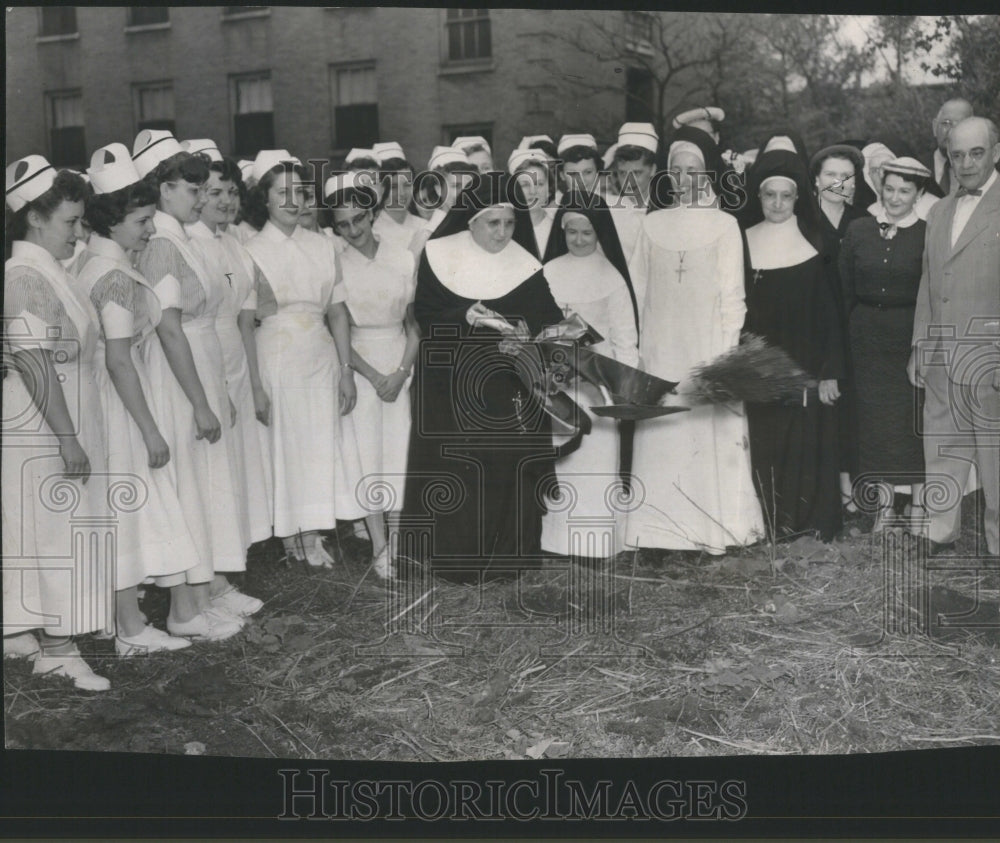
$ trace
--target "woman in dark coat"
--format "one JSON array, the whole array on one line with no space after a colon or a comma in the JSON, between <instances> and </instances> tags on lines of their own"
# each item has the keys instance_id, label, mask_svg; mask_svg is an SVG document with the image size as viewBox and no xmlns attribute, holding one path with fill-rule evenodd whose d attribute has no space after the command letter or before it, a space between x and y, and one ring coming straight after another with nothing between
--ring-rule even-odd
<instances>
[{"instance_id":1,"label":"woman in dark coat","mask_svg":"<svg viewBox=\"0 0 1000 843\"><path fill-rule=\"evenodd\" d=\"M849 342L855 365L856 400L858 417L859 481L880 484L885 492L878 496L881 505L876 531L893 515L893 484L911 484L914 518L919 518L924 468L922 443L917 433L919 391L910 384L905 370L910 351L916 297L920 282L926 223L917 217L916 206L932 173L915 159L903 158L888 162L882 169L881 211L877 217L866 216L851 223L841 246L839 262L844 301L849 315ZM864 498L874 500L876 496L865 493Z\"/></svg>"},{"instance_id":2,"label":"woman in dark coat","mask_svg":"<svg viewBox=\"0 0 1000 843\"><path fill-rule=\"evenodd\" d=\"M564 319L543 276L541 262L530 253L532 227L523 203L515 210L513 185L491 173L466 190L429 241L419 263L414 311L422 336L412 388L412 420L405 501L401 521L400 556L423 565L425 571L457 580L476 581L484 571L513 570L540 562L541 522L545 510L540 483L555 470L550 421L519 373L531 369L530 354L510 354L494 317L499 316L513 324L522 319L530 336Z\"/></svg>"}]
</instances>

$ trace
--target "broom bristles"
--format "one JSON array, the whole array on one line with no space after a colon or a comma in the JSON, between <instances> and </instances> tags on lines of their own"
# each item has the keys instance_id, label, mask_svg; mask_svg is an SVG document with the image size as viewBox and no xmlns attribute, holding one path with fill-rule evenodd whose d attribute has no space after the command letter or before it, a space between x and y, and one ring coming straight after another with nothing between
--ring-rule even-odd
<instances>
[{"instance_id":1,"label":"broom bristles","mask_svg":"<svg viewBox=\"0 0 1000 843\"><path fill-rule=\"evenodd\" d=\"M747 334L741 344L706 364L693 368L687 383L681 385L680 391L685 401L692 404L709 404L739 401L751 403L778 403L801 397L803 389L809 386L810 378L783 349L771 345L760 335Z\"/></svg>"}]
</instances>

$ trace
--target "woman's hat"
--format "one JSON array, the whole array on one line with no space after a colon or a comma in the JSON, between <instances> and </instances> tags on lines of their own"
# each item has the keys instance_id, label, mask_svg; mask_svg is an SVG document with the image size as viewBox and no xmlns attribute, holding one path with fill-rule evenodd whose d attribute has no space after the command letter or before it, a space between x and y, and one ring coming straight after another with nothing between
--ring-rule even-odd
<instances>
[{"instance_id":1,"label":"woman's hat","mask_svg":"<svg viewBox=\"0 0 1000 843\"><path fill-rule=\"evenodd\" d=\"M158 164L185 150L169 130L156 130L144 129L136 137L133 145L132 158L139 175L144 177L154 170Z\"/></svg>"},{"instance_id":2,"label":"woman's hat","mask_svg":"<svg viewBox=\"0 0 1000 843\"><path fill-rule=\"evenodd\" d=\"M622 125L620 129L617 143L619 148L623 146L636 146L655 153L658 147L659 137L655 129L651 123L629 122Z\"/></svg>"},{"instance_id":3,"label":"woman's hat","mask_svg":"<svg viewBox=\"0 0 1000 843\"><path fill-rule=\"evenodd\" d=\"M186 140L181 142L181 146L183 150L193 154L199 153L208 157L210 161L217 162L221 162L223 158L222 154L214 141L207 139L198 139L196 140Z\"/></svg>"},{"instance_id":4,"label":"woman's hat","mask_svg":"<svg viewBox=\"0 0 1000 843\"><path fill-rule=\"evenodd\" d=\"M328 199L335 194L349 189L364 190L370 191L377 201L378 196L377 189L367 172L349 171L334 175L327 179L324 185L324 198Z\"/></svg>"},{"instance_id":5,"label":"woman's hat","mask_svg":"<svg viewBox=\"0 0 1000 843\"><path fill-rule=\"evenodd\" d=\"M553 143L551 136L544 135L539 135L523 136L517 148L520 149L530 149L532 144L541 141L551 144Z\"/></svg>"},{"instance_id":6,"label":"woman's hat","mask_svg":"<svg viewBox=\"0 0 1000 843\"><path fill-rule=\"evenodd\" d=\"M12 211L16 212L48 191L52 186L57 172L42 155L29 155L9 165L6 170L6 202Z\"/></svg>"},{"instance_id":7,"label":"woman's hat","mask_svg":"<svg viewBox=\"0 0 1000 843\"><path fill-rule=\"evenodd\" d=\"M932 174L930 170L920 162L912 157L904 156L884 163L881 167L883 178L890 173L913 177L923 179L927 179L931 178Z\"/></svg>"},{"instance_id":8,"label":"woman's hat","mask_svg":"<svg viewBox=\"0 0 1000 843\"><path fill-rule=\"evenodd\" d=\"M107 194L124 188L143 180L127 149L122 143L111 143L95 151L91 158L90 166L87 171L95 194Z\"/></svg>"},{"instance_id":9,"label":"woman's hat","mask_svg":"<svg viewBox=\"0 0 1000 843\"><path fill-rule=\"evenodd\" d=\"M402 147L398 142L382 142L373 144L372 150L376 159L380 164L391 159L399 159L406 160L406 156Z\"/></svg>"},{"instance_id":10,"label":"woman's hat","mask_svg":"<svg viewBox=\"0 0 1000 843\"><path fill-rule=\"evenodd\" d=\"M691 125L697 128L701 128L696 124L703 122L708 122L714 130L714 124L722 122L725 117L725 112L720 107L713 106L694 108L683 112L674 117L672 123L673 128L677 129L684 125Z\"/></svg>"},{"instance_id":11,"label":"woman's hat","mask_svg":"<svg viewBox=\"0 0 1000 843\"><path fill-rule=\"evenodd\" d=\"M455 139L452 145L455 149L461 150L466 153L469 148L476 146L480 146L484 147L488 154L493 154L490 145L482 136L463 136Z\"/></svg>"},{"instance_id":12,"label":"woman's hat","mask_svg":"<svg viewBox=\"0 0 1000 843\"><path fill-rule=\"evenodd\" d=\"M290 154L287 150L281 149L261 150L254 160L251 170L251 178L258 183L270 170L279 165L285 163L296 165L301 165L300 160Z\"/></svg>"},{"instance_id":13,"label":"woman's hat","mask_svg":"<svg viewBox=\"0 0 1000 843\"><path fill-rule=\"evenodd\" d=\"M512 175L519 169L527 163L534 161L546 166L549 162L549 158L542 150L534 148L518 148L511 152L507 164L508 172Z\"/></svg>"},{"instance_id":14,"label":"woman's hat","mask_svg":"<svg viewBox=\"0 0 1000 843\"><path fill-rule=\"evenodd\" d=\"M588 133L582 133L580 134L569 134L561 136L557 146L557 153L560 154L573 147L580 146L590 148L597 150L597 143L593 135Z\"/></svg>"},{"instance_id":15,"label":"woman's hat","mask_svg":"<svg viewBox=\"0 0 1000 843\"><path fill-rule=\"evenodd\" d=\"M851 145L845 144L835 144L821 149L813 155L810 161L810 172L814 178L819 172L822 162L831 157L846 158L854 164L856 176L864 171L864 159L859 149Z\"/></svg>"},{"instance_id":16,"label":"woman's hat","mask_svg":"<svg viewBox=\"0 0 1000 843\"><path fill-rule=\"evenodd\" d=\"M371 159L380 164L380 157L376 151L372 148L352 148L348 153L344 160L345 166L349 165L353 162L360 159Z\"/></svg>"},{"instance_id":17,"label":"woman's hat","mask_svg":"<svg viewBox=\"0 0 1000 843\"><path fill-rule=\"evenodd\" d=\"M439 146L434 147L428 163L428 169L433 170L447 165L453 163L460 163L472 166L465 152L451 146Z\"/></svg>"}]
</instances>

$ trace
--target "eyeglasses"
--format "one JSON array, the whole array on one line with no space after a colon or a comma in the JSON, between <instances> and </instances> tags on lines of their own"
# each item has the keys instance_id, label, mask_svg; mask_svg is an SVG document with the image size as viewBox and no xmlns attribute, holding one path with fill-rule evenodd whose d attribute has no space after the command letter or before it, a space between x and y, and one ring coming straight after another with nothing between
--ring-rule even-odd
<instances>
[{"instance_id":1,"label":"eyeglasses","mask_svg":"<svg viewBox=\"0 0 1000 843\"><path fill-rule=\"evenodd\" d=\"M353 227L360 225L365 219L367 215L368 211L364 211L352 217L352 218L334 223L333 228L339 232L344 232L348 231Z\"/></svg>"},{"instance_id":2,"label":"eyeglasses","mask_svg":"<svg viewBox=\"0 0 1000 843\"><path fill-rule=\"evenodd\" d=\"M954 127L960 121L956 120L946 119L941 119L936 121L937 126L945 127L950 129Z\"/></svg>"}]
</instances>

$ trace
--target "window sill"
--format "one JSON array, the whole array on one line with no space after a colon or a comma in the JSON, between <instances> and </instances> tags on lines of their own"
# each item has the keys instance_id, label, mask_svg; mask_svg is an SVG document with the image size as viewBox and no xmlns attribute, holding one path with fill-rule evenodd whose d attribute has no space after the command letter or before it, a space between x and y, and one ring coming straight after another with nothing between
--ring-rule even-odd
<instances>
[{"instance_id":1,"label":"window sill","mask_svg":"<svg viewBox=\"0 0 1000 843\"><path fill-rule=\"evenodd\" d=\"M443 63L439 69L439 76L458 75L462 75L478 73L491 72L495 71L495 65L492 59L482 61L456 62Z\"/></svg>"},{"instance_id":2,"label":"window sill","mask_svg":"<svg viewBox=\"0 0 1000 843\"><path fill-rule=\"evenodd\" d=\"M220 16L223 23L254 19L267 18L271 17L271 8L261 10L251 11L235 14L228 14Z\"/></svg>"},{"instance_id":3,"label":"window sill","mask_svg":"<svg viewBox=\"0 0 1000 843\"><path fill-rule=\"evenodd\" d=\"M125 34L133 34L157 31L171 30L171 23L167 21L163 22L141 25L129 25L124 28Z\"/></svg>"},{"instance_id":4,"label":"window sill","mask_svg":"<svg viewBox=\"0 0 1000 843\"><path fill-rule=\"evenodd\" d=\"M80 39L80 32L75 32L73 33L60 34L54 35L40 36L36 37L36 44L41 44L76 41Z\"/></svg>"}]
</instances>

